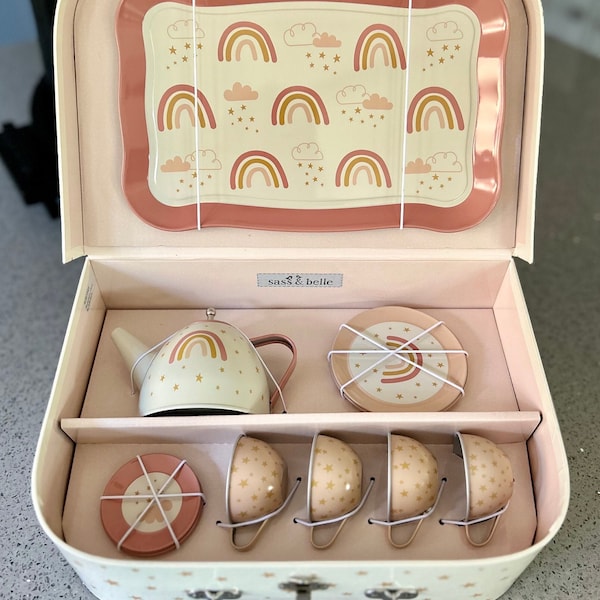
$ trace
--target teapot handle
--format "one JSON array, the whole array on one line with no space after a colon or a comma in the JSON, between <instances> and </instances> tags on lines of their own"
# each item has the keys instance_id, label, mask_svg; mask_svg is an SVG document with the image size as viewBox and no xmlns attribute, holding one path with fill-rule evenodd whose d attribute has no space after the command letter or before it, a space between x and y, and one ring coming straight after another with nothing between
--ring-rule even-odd
<instances>
[{"instance_id":1,"label":"teapot handle","mask_svg":"<svg viewBox=\"0 0 600 600\"><path fill-rule=\"evenodd\" d=\"M282 334L268 334L249 339L256 349L257 348L275 343L283 345L289 349L292 355L291 360L286 370L278 382L279 388L276 388L273 392L270 399L270 408L272 409L280 395L280 391L283 389L293 372L297 362L297 352L295 344L290 338Z\"/></svg>"}]
</instances>

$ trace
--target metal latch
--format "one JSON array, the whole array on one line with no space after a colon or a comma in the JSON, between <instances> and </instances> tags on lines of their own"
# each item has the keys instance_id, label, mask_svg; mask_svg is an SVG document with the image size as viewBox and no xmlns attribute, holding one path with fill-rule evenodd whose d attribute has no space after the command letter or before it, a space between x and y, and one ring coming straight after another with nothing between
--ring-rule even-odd
<instances>
[{"instance_id":1,"label":"metal latch","mask_svg":"<svg viewBox=\"0 0 600 600\"><path fill-rule=\"evenodd\" d=\"M242 597L242 592L236 589L216 590L205 589L203 590L186 590L186 593L189 598L204 600L236 600Z\"/></svg>"},{"instance_id":2,"label":"metal latch","mask_svg":"<svg viewBox=\"0 0 600 600\"><path fill-rule=\"evenodd\" d=\"M418 591L405 589L393 588L374 588L365 590L365 596L368 598L383 600L408 600L417 598L418 594Z\"/></svg>"},{"instance_id":3,"label":"metal latch","mask_svg":"<svg viewBox=\"0 0 600 600\"><path fill-rule=\"evenodd\" d=\"M290 592L296 592L296 600L310 600L313 591L320 591L329 589L331 584L315 580L313 577L295 577L285 582L279 584L279 589Z\"/></svg>"}]
</instances>

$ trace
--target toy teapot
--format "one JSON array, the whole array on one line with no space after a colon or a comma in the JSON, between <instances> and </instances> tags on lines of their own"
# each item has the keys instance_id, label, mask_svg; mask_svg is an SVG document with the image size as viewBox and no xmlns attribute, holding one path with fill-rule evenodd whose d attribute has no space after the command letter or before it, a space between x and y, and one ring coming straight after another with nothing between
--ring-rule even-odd
<instances>
[{"instance_id":1,"label":"toy teapot","mask_svg":"<svg viewBox=\"0 0 600 600\"><path fill-rule=\"evenodd\" d=\"M206 309L207 319L195 322L174 333L154 347L149 349L140 341L121 327L112 331L112 338L129 368L133 386L139 390L139 411L142 416L161 415L251 414L268 414L279 396L283 403L282 390L296 366L296 348L294 342L285 335L271 334L250 339L233 325L214 319L217 312L213 309ZM256 348L273 343L282 344L292 352L292 358L280 381L275 380ZM271 395L269 379L273 382L275 389Z\"/></svg>"}]
</instances>

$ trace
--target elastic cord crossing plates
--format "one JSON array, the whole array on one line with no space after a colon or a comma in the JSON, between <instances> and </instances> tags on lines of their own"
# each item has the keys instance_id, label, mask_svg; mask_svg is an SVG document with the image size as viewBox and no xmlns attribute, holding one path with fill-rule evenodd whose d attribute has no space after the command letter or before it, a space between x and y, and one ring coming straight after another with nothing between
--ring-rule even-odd
<instances>
[{"instance_id":1,"label":"elastic cord crossing plates","mask_svg":"<svg viewBox=\"0 0 600 600\"><path fill-rule=\"evenodd\" d=\"M121 551L138 556L156 556L178 548L194 529L201 515L204 502L201 486L195 474L184 460L168 454L149 454L137 456L123 465L110 479L101 498L101 519L107 534Z\"/></svg>"},{"instance_id":2,"label":"elastic cord crossing plates","mask_svg":"<svg viewBox=\"0 0 600 600\"><path fill-rule=\"evenodd\" d=\"M370 411L440 411L448 409L463 395L467 372L467 360L466 353L455 336L443 323L420 311L408 308L391 306L372 309L360 314L341 327L329 355L333 375L342 395L361 410Z\"/></svg>"}]
</instances>

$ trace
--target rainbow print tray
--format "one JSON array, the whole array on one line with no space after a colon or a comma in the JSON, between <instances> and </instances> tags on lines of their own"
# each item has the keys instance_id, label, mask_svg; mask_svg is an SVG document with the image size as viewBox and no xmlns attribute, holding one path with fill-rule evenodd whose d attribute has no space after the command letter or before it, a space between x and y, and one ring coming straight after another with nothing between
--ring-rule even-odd
<instances>
[{"instance_id":1,"label":"rainbow print tray","mask_svg":"<svg viewBox=\"0 0 600 600\"><path fill-rule=\"evenodd\" d=\"M276 1L249 3L139 0L122 0L116 17L120 61L120 112L124 149L123 182L125 197L139 217L155 227L176 231L215 225L298 231L352 230L391 227L417 227L441 231L460 231L481 222L495 206L500 188L499 160L504 101L504 66L508 35L508 20L502 0L414 0L410 11L406 2L346 2Z\"/></svg>"}]
</instances>

